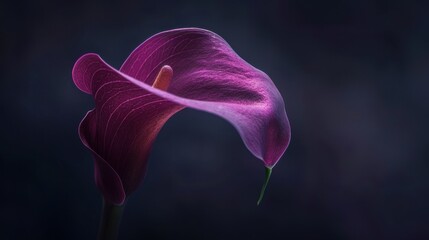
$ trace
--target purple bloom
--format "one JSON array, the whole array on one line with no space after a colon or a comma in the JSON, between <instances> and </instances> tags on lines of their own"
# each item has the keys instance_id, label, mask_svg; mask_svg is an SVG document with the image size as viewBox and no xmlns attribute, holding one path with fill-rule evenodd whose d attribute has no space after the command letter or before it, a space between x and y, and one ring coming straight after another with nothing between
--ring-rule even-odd
<instances>
[{"instance_id":1,"label":"purple bloom","mask_svg":"<svg viewBox=\"0 0 429 240\"><path fill-rule=\"evenodd\" d=\"M220 36L207 30L195 28L185 28L162 32L151 37L134 50L119 70L110 66L97 55L92 53L86 54L77 60L72 73L74 82L79 89L93 96L95 101L95 108L89 111L81 123L79 129L80 138L85 146L90 149L95 160L95 180L106 201L119 205L123 204L125 198L137 188L145 174L149 153L155 138L162 127L171 116L186 107L212 113L229 121L237 130L248 149L270 169L275 165L286 149L290 140L290 127L286 114L283 100L279 92L269 77L240 58Z\"/></svg>"}]
</instances>

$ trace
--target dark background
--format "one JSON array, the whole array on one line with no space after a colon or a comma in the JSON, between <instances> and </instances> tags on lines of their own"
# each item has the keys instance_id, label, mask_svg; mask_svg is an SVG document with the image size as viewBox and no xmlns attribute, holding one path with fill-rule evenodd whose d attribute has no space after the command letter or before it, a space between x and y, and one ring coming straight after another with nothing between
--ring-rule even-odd
<instances>
[{"instance_id":1,"label":"dark background","mask_svg":"<svg viewBox=\"0 0 429 240\"><path fill-rule=\"evenodd\" d=\"M120 239L429 239L429 148L428 144L429 6L408 1L197 1L176 2L158 1L21 1L0 1L1 134L0 139L1 168L0 239L95 239L101 210L101 197L93 182L93 163L89 151L82 146L77 134L77 127L84 114L94 106L91 97L79 91L71 80L71 68L78 57L88 52L97 52L111 65L118 68L132 50L151 35L164 30L180 27L203 27L218 33L248 62L270 75L284 97L292 129L292 143L275 169L262 206L257 207L256 202L264 175L263 164L248 152L237 133L227 122L209 114L188 109L177 114L166 124L156 141L151 155L148 173L141 187L128 200L120 230Z\"/></svg>"}]
</instances>

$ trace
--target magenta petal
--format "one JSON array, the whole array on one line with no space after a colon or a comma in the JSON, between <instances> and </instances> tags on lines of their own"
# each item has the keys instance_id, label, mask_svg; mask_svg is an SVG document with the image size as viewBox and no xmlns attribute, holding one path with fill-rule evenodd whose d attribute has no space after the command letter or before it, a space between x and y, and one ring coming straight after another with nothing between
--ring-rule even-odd
<instances>
[{"instance_id":1,"label":"magenta petal","mask_svg":"<svg viewBox=\"0 0 429 240\"><path fill-rule=\"evenodd\" d=\"M95 136L94 130L97 128L95 126L96 122L94 110L90 110L87 114L82 121L79 128L79 134L82 141L91 151L95 160L95 179L97 187L98 187L108 201L115 204L120 205L124 202L126 196L123 187L122 182L120 178L116 172L103 158L99 156L97 152L93 151L88 143L94 141L89 139Z\"/></svg>"},{"instance_id":2,"label":"magenta petal","mask_svg":"<svg viewBox=\"0 0 429 240\"><path fill-rule=\"evenodd\" d=\"M207 30L192 28L187 29L178 29L160 33L147 40L134 51L118 71L107 64L97 54L86 54L77 61L73 70L73 79L78 88L87 93L92 94L95 100L94 123L83 121L80 127L92 129L82 141L117 173L121 181L126 195L135 190L145 173L149 151L156 136L163 125L172 115L186 106L215 114L229 121L238 131L248 149L268 167L272 168L280 158L289 144L290 136L290 129L282 97L269 77L240 58L221 37ZM164 64L172 67L174 74L167 92L151 87L159 71ZM115 188L112 195L121 196L120 190Z\"/></svg>"}]
</instances>

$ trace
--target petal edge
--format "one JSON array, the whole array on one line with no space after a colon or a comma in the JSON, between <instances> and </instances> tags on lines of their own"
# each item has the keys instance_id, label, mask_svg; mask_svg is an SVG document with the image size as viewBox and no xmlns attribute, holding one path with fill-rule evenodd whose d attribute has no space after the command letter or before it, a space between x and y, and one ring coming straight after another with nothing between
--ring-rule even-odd
<instances>
[{"instance_id":1,"label":"petal edge","mask_svg":"<svg viewBox=\"0 0 429 240\"><path fill-rule=\"evenodd\" d=\"M97 186L103 194L105 200L116 205L122 205L124 202L126 197L123 185L121 180L119 176L113 168L95 151L90 147L89 141L93 141L92 139L88 139L96 135L89 133L95 129L93 126L95 123L95 112L91 109L86 115L81 122L79 126L79 134L80 138L83 143L91 152L94 158L94 165L95 181Z\"/></svg>"}]
</instances>

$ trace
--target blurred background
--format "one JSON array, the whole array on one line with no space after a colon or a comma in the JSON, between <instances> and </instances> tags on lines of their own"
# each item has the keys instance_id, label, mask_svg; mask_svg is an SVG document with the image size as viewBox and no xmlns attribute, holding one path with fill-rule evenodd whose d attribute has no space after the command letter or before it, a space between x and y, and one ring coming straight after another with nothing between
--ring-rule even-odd
<instances>
[{"instance_id":1,"label":"blurred background","mask_svg":"<svg viewBox=\"0 0 429 240\"><path fill-rule=\"evenodd\" d=\"M245 147L234 128L223 120L209 114L188 109L178 113L165 125L155 143L151 156L147 175L138 191L129 197L120 229L119 239L407 239L429 239L429 143L427 139L429 114L429 5L410 1L267 1L139 1L0 1L0 95L2 132L0 136L1 172L0 239L95 239L101 211L101 197L93 181L93 160L78 138L77 127L86 112L93 107L92 97L76 89L71 78L71 69L78 57L88 52L98 53L111 65L119 67L133 49L150 36L164 30L181 27L202 27L213 31L225 38L241 57L270 76L284 97L292 129L292 143L275 168L262 205L257 207L256 202L264 177L264 167Z\"/></svg>"}]
</instances>

